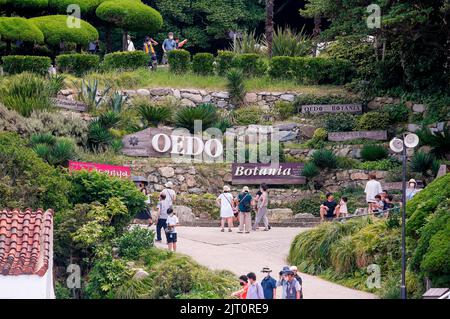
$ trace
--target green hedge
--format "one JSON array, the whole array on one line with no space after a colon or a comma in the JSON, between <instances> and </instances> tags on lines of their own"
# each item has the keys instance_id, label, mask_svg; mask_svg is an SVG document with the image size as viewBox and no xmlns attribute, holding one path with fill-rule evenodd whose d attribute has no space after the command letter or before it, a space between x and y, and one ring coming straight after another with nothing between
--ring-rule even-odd
<instances>
[{"instance_id":1,"label":"green hedge","mask_svg":"<svg viewBox=\"0 0 450 319\"><path fill-rule=\"evenodd\" d=\"M64 54L56 57L56 64L62 72L72 73L78 76L81 76L86 73L97 68L100 63L100 57L96 55L88 54Z\"/></svg>"},{"instance_id":2,"label":"green hedge","mask_svg":"<svg viewBox=\"0 0 450 319\"><path fill-rule=\"evenodd\" d=\"M51 60L49 57L41 56L19 56L17 55L13 56L11 55L2 57L4 71L10 74L16 74L24 72L30 72L45 75L48 71L48 70L51 65Z\"/></svg>"},{"instance_id":3,"label":"green hedge","mask_svg":"<svg viewBox=\"0 0 450 319\"><path fill-rule=\"evenodd\" d=\"M210 75L214 73L214 56L210 53L198 53L193 56L193 62L192 66L194 73L196 73L202 75Z\"/></svg>"},{"instance_id":4,"label":"green hedge","mask_svg":"<svg viewBox=\"0 0 450 319\"><path fill-rule=\"evenodd\" d=\"M134 51L132 52L118 52L112 53L105 55L103 63L103 68L108 70L113 69L117 69L132 70L143 67L147 67L150 59L149 55L142 51Z\"/></svg>"},{"instance_id":5,"label":"green hedge","mask_svg":"<svg viewBox=\"0 0 450 319\"><path fill-rule=\"evenodd\" d=\"M218 53L216 61L216 65L217 73L222 76L226 75L228 71L232 68L233 64L233 60L235 56L234 52L229 51L225 51L219 50Z\"/></svg>"},{"instance_id":6,"label":"green hedge","mask_svg":"<svg viewBox=\"0 0 450 319\"><path fill-rule=\"evenodd\" d=\"M257 54L242 54L235 56L233 62L234 66L242 70L245 75L250 76L256 76L264 74L266 71L267 67L262 58Z\"/></svg>"},{"instance_id":7,"label":"green hedge","mask_svg":"<svg viewBox=\"0 0 450 319\"><path fill-rule=\"evenodd\" d=\"M188 71L190 67L190 53L187 51L182 49L180 50L174 50L169 52L168 55L168 59L169 63L170 71L176 73L183 73Z\"/></svg>"},{"instance_id":8,"label":"green hedge","mask_svg":"<svg viewBox=\"0 0 450 319\"><path fill-rule=\"evenodd\" d=\"M276 56L271 59L269 65L269 75L274 78L291 78L292 76L292 61L293 61L292 57L282 56Z\"/></svg>"}]
</instances>

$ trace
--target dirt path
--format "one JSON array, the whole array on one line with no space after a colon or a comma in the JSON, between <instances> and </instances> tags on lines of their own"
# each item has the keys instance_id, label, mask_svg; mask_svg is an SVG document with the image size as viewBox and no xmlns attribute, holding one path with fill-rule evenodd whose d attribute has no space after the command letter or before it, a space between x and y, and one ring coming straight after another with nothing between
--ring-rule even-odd
<instances>
[{"instance_id":1,"label":"dirt path","mask_svg":"<svg viewBox=\"0 0 450 319\"><path fill-rule=\"evenodd\" d=\"M191 227L178 227L178 252L188 255L201 264L213 269L224 269L232 271L237 275L246 274L251 271L255 272L260 280L262 274L260 272L263 267L270 267L273 271L272 276L277 277L278 273L286 263L286 259L291 241L300 232L306 228L274 228L268 232L259 231L248 234L238 234L235 229L232 233L223 233L217 228ZM325 299L374 299L375 295L341 286L308 274L302 274L303 284L303 290L306 298ZM166 247L158 243L157 247Z\"/></svg>"}]
</instances>

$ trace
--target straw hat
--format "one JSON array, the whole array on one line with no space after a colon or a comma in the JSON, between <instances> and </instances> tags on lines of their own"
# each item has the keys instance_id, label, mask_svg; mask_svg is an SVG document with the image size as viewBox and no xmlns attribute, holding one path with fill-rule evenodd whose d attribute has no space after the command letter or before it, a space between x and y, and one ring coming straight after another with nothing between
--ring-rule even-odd
<instances>
[{"instance_id":1,"label":"straw hat","mask_svg":"<svg viewBox=\"0 0 450 319\"><path fill-rule=\"evenodd\" d=\"M417 184L416 180L412 178L413 179L410 179L408 183L414 183L416 186Z\"/></svg>"},{"instance_id":2,"label":"straw hat","mask_svg":"<svg viewBox=\"0 0 450 319\"><path fill-rule=\"evenodd\" d=\"M223 191L225 192L229 192L230 191L230 187L228 185L224 185L223 187Z\"/></svg>"}]
</instances>

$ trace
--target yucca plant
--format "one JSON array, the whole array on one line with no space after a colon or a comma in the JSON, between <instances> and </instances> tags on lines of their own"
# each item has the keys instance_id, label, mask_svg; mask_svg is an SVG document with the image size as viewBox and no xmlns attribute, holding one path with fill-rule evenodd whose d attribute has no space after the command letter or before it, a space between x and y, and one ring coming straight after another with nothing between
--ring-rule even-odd
<instances>
[{"instance_id":1,"label":"yucca plant","mask_svg":"<svg viewBox=\"0 0 450 319\"><path fill-rule=\"evenodd\" d=\"M243 33L241 38L237 38L235 42L234 41L230 49L234 52L240 54L254 53L259 54L263 53L263 48L261 42L261 37L257 36L255 31L251 31L249 32L245 32Z\"/></svg>"},{"instance_id":2,"label":"yucca plant","mask_svg":"<svg viewBox=\"0 0 450 319\"><path fill-rule=\"evenodd\" d=\"M160 123L170 123L172 116L172 111L169 107L163 106L159 106L146 104L142 104L138 106L138 113L144 125L149 126L156 126Z\"/></svg>"},{"instance_id":3,"label":"yucca plant","mask_svg":"<svg viewBox=\"0 0 450 319\"><path fill-rule=\"evenodd\" d=\"M120 113L122 110L122 109L126 102L127 98L126 96L121 94L121 93L116 91L113 94L110 98L109 103L109 105L112 111L116 113Z\"/></svg>"},{"instance_id":4,"label":"yucca plant","mask_svg":"<svg viewBox=\"0 0 450 319\"><path fill-rule=\"evenodd\" d=\"M298 32L295 31L288 27L282 28L278 27L274 33L273 40L272 52L272 56L289 56L293 57L300 56L306 56L311 55L312 51L312 46L311 37L304 32L304 27ZM267 46L265 38L263 42L265 46Z\"/></svg>"},{"instance_id":5,"label":"yucca plant","mask_svg":"<svg viewBox=\"0 0 450 319\"><path fill-rule=\"evenodd\" d=\"M229 93L231 103L232 103L236 106L243 104L246 92L243 72L239 69L231 69L227 74L227 89Z\"/></svg>"},{"instance_id":6,"label":"yucca plant","mask_svg":"<svg viewBox=\"0 0 450 319\"><path fill-rule=\"evenodd\" d=\"M444 158L450 154L450 127L446 124L444 127L443 131L439 132L431 132L429 128L425 127L418 131L417 133L420 139L421 145L427 145L431 147L431 153L435 155L438 158Z\"/></svg>"},{"instance_id":7,"label":"yucca plant","mask_svg":"<svg viewBox=\"0 0 450 319\"><path fill-rule=\"evenodd\" d=\"M110 90L112 88L108 86L104 88L103 92L103 97L99 96L100 89L99 86L99 80L95 79L86 81L83 79L80 87L75 81L74 84L78 89L78 99L83 102L87 105L89 110L98 109L103 102L105 97Z\"/></svg>"},{"instance_id":8,"label":"yucca plant","mask_svg":"<svg viewBox=\"0 0 450 319\"><path fill-rule=\"evenodd\" d=\"M336 168L337 166L337 159L333 152L330 150L318 150L313 153L312 158L313 163L318 167L323 169L324 168Z\"/></svg>"},{"instance_id":9,"label":"yucca plant","mask_svg":"<svg viewBox=\"0 0 450 319\"><path fill-rule=\"evenodd\" d=\"M93 151L106 151L109 147L112 141L113 141L113 137L111 133L108 128L104 127L99 120L94 120L89 124L88 137L88 147Z\"/></svg>"},{"instance_id":10,"label":"yucca plant","mask_svg":"<svg viewBox=\"0 0 450 319\"><path fill-rule=\"evenodd\" d=\"M52 165L66 165L69 160L75 158L76 153L75 149L76 149L75 143L71 139L67 138L59 138L55 137L48 133L44 134L36 134L30 137L30 145L37 155Z\"/></svg>"},{"instance_id":11,"label":"yucca plant","mask_svg":"<svg viewBox=\"0 0 450 319\"><path fill-rule=\"evenodd\" d=\"M57 96L58 92L62 90L65 86L65 82L66 76L63 74L53 74L48 77L48 86L49 94L52 96Z\"/></svg>"},{"instance_id":12,"label":"yucca plant","mask_svg":"<svg viewBox=\"0 0 450 319\"><path fill-rule=\"evenodd\" d=\"M48 145L53 146L56 142L56 137L49 133L43 133L41 134L35 134L31 136L30 141L31 145L45 144Z\"/></svg>"},{"instance_id":13,"label":"yucca plant","mask_svg":"<svg viewBox=\"0 0 450 319\"><path fill-rule=\"evenodd\" d=\"M320 171L318 167L312 162L310 161L305 164L301 174L309 179L311 179L318 175L319 175Z\"/></svg>"},{"instance_id":14,"label":"yucca plant","mask_svg":"<svg viewBox=\"0 0 450 319\"><path fill-rule=\"evenodd\" d=\"M213 104L202 104L196 107L187 107L182 109L176 113L175 120L176 126L180 128L187 128L192 134L194 131L194 125L196 120L201 121L202 129L204 130L213 126L214 123L216 123L218 118L216 108Z\"/></svg>"},{"instance_id":15,"label":"yucca plant","mask_svg":"<svg viewBox=\"0 0 450 319\"><path fill-rule=\"evenodd\" d=\"M97 119L98 122L106 129L115 128L119 124L120 120L121 119L119 114L112 111L108 111L106 112L101 114Z\"/></svg>"},{"instance_id":16,"label":"yucca plant","mask_svg":"<svg viewBox=\"0 0 450 319\"><path fill-rule=\"evenodd\" d=\"M431 175L436 173L439 168L439 160L438 162L433 154L420 151L415 153L411 160L410 167L411 171L422 174L425 177L430 177Z\"/></svg>"}]
</instances>

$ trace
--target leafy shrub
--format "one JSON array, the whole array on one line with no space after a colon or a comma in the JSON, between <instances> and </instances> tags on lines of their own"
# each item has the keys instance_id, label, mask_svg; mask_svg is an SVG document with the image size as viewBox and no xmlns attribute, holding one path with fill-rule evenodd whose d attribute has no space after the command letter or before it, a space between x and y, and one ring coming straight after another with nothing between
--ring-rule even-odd
<instances>
[{"instance_id":1,"label":"leafy shrub","mask_svg":"<svg viewBox=\"0 0 450 319\"><path fill-rule=\"evenodd\" d=\"M168 59L170 70L171 72L176 73L184 73L188 71L190 67L190 53L185 50L181 49L179 50L174 50L169 52L168 55Z\"/></svg>"},{"instance_id":2,"label":"leafy shrub","mask_svg":"<svg viewBox=\"0 0 450 319\"><path fill-rule=\"evenodd\" d=\"M217 56L216 63L217 69L217 73L222 76L226 75L228 72L232 67L233 60L235 56L233 52L229 51L227 51L219 50Z\"/></svg>"},{"instance_id":3,"label":"leafy shrub","mask_svg":"<svg viewBox=\"0 0 450 319\"><path fill-rule=\"evenodd\" d=\"M420 139L421 145L427 145L431 147L431 153L438 158L445 158L446 155L450 153L450 147L449 149L450 141L450 126L446 124L442 132L431 132L431 130L426 127L424 127L416 133Z\"/></svg>"},{"instance_id":4,"label":"leafy shrub","mask_svg":"<svg viewBox=\"0 0 450 319\"><path fill-rule=\"evenodd\" d=\"M326 115L324 118L324 126L328 132L344 132L351 131L355 128L356 124L356 119L354 115L347 113L336 113L338 114Z\"/></svg>"},{"instance_id":5,"label":"leafy shrub","mask_svg":"<svg viewBox=\"0 0 450 319\"><path fill-rule=\"evenodd\" d=\"M314 162L310 161L312 162L307 162L304 166L302 173L302 175L310 179L316 176L320 173L319 169Z\"/></svg>"},{"instance_id":6,"label":"leafy shrub","mask_svg":"<svg viewBox=\"0 0 450 319\"><path fill-rule=\"evenodd\" d=\"M56 57L56 64L62 72L72 73L77 76L81 76L95 69L99 66L100 62L100 58L98 55L90 54L64 54Z\"/></svg>"},{"instance_id":7,"label":"leafy shrub","mask_svg":"<svg viewBox=\"0 0 450 319\"><path fill-rule=\"evenodd\" d=\"M433 154L427 153L421 151L417 151L411 159L410 167L411 171L416 172L421 174L425 177L431 176L432 174L436 174L439 168L439 163L436 159Z\"/></svg>"},{"instance_id":8,"label":"leafy shrub","mask_svg":"<svg viewBox=\"0 0 450 319\"><path fill-rule=\"evenodd\" d=\"M72 184L72 188L67 196L73 204L84 203L98 202L105 205L111 197L118 197L124 203L128 211L128 215L124 216L118 216L114 221L114 225L124 225L128 222L141 211L144 209L144 203L145 197L135 186L131 180L120 179L116 177L111 177L104 173L92 172L88 172L83 170L83 171L72 172L69 179Z\"/></svg>"},{"instance_id":9,"label":"leafy shrub","mask_svg":"<svg viewBox=\"0 0 450 319\"><path fill-rule=\"evenodd\" d=\"M361 156L364 161L375 161L383 159L387 157L388 156L388 152L386 148L381 145L367 144L365 145L364 145L361 151Z\"/></svg>"},{"instance_id":10,"label":"leafy shrub","mask_svg":"<svg viewBox=\"0 0 450 319\"><path fill-rule=\"evenodd\" d=\"M274 106L280 120L285 120L287 119L294 114L296 110L293 103L285 101L277 101Z\"/></svg>"},{"instance_id":11,"label":"leafy shrub","mask_svg":"<svg viewBox=\"0 0 450 319\"><path fill-rule=\"evenodd\" d=\"M300 57L292 59L292 68L294 76L300 83L323 84L329 83L338 84L343 84L350 81L352 70L351 65L348 61L340 59L331 59L323 57L306 58Z\"/></svg>"},{"instance_id":12,"label":"leafy shrub","mask_svg":"<svg viewBox=\"0 0 450 319\"><path fill-rule=\"evenodd\" d=\"M116 243L119 250L120 256L130 260L134 260L138 259L140 255L144 250L149 248L153 246L154 236L154 232L148 229L142 228L138 226L129 231L124 233L121 237L117 238Z\"/></svg>"},{"instance_id":13,"label":"leafy shrub","mask_svg":"<svg viewBox=\"0 0 450 319\"><path fill-rule=\"evenodd\" d=\"M68 200L67 195L70 186L61 172L55 169L38 157L31 149L26 147L25 141L15 134L11 133L0 133L0 161L2 169L0 171L0 207L17 208L24 209L28 207L35 209L42 207L43 209L51 208L56 211L62 210L68 207Z\"/></svg>"},{"instance_id":14,"label":"leafy shrub","mask_svg":"<svg viewBox=\"0 0 450 319\"><path fill-rule=\"evenodd\" d=\"M246 91L245 86L244 79L244 75L242 71L238 69L231 69L227 74L227 89L229 93L230 97L230 102L238 106L243 104Z\"/></svg>"},{"instance_id":15,"label":"leafy shrub","mask_svg":"<svg viewBox=\"0 0 450 319\"><path fill-rule=\"evenodd\" d=\"M316 150L312 155L312 162L319 168L336 168L337 166L337 159L333 152L330 150L323 149L321 150Z\"/></svg>"},{"instance_id":16,"label":"leafy shrub","mask_svg":"<svg viewBox=\"0 0 450 319\"><path fill-rule=\"evenodd\" d=\"M324 199L318 194L317 195L309 196L296 201L291 204L290 207L293 210L294 214L312 214L317 217L320 215L319 205L322 203ZM314 165L313 162L312 165Z\"/></svg>"},{"instance_id":17,"label":"leafy shrub","mask_svg":"<svg viewBox=\"0 0 450 319\"><path fill-rule=\"evenodd\" d=\"M288 56L275 56L270 60L269 67L269 75L274 78L284 78L288 79L292 77L292 58Z\"/></svg>"},{"instance_id":18,"label":"leafy shrub","mask_svg":"<svg viewBox=\"0 0 450 319\"><path fill-rule=\"evenodd\" d=\"M192 134L194 131L194 125L196 120L200 120L202 125L202 129L204 130L213 126L213 124L217 122L218 117L216 107L211 104L202 104L198 106L190 108L184 108L178 111L175 116L175 122L177 127L182 128L187 128Z\"/></svg>"},{"instance_id":19,"label":"leafy shrub","mask_svg":"<svg viewBox=\"0 0 450 319\"><path fill-rule=\"evenodd\" d=\"M357 160L347 156L337 156L337 168L344 169L350 169L357 168L361 163Z\"/></svg>"},{"instance_id":20,"label":"leafy shrub","mask_svg":"<svg viewBox=\"0 0 450 319\"><path fill-rule=\"evenodd\" d=\"M256 106L249 106L247 107L243 107L233 110L232 116L233 118L234 124L243 126L246 125L255 124L259 124L261 121L261 109Z\"/></svg>"},{"instance_id":21,"label":"leafy shrub","mask_svg":"<svg viewBox=\"0 0 450 319\"><path fill-rule=\"evenodd\" d=\"M134 70L140 68L147 67L150 59L149 55L142 51L135 51L131 52L118 52L110 53L105 55L102 67L107 70Z\"/></svg>"},{"instance_id":22,"label":"leafy shrub","mask_svg":"<svg viewBox=\"0 0 450 319\"><path fill-rule=\"evenodd\" d=\"M40 56L6 56L2 57L4 71L10 74L17 74L25 72L37 73L38 74L43 75L47 74L50 67L52 63L50 57Z\"/></svg>"},{"instance_id":23,"label":"leafy shrub","mask_svg":"<svg viewBox=\"0 0 450 319\"><path fill-rule=\"evenodd\" d=\"M48 134L36 134L31 137L30 142L32 148L40 158L44 159L47 162L52 165L66 165L68 161L75 158L75 146L74 142L70 139L66 138L55 138L54 136L47 133Z\"/></svg>"},{"instance_id":24,"label":"leafy shrub","mask_svg":"<svg viewBox=\"0 0 450 319\"><path fill-rule=\"evenodd\" d=\"M193 56L192 66L194 74L195 73L202 75L210 75L214 73L214 57L212 54L208 53L198 53Z\"/></svg>"},{"instance_id":25,"label":"leafy shrub","mask_svg":"<svg viewBox=\"0 0 450 319\"><path fill-rule=\"evenodd\" d=\"M389 125L389 120L386 116L386 115L380 112L373 111L364 114L358 119L358 123L357 124L356 129L361 130L368 130L387 129Z\"/></svg>"},{"instance_id":26,"label":"leafy shrub","mask_svg":"<svg viewBox=\"0 0 450 319\"><path fill-rule=\"evenodd\" d=\"M138 107L138 113L143 123L148 126L156 126L160 123L170 123L172 116L172 110L165 106L161 106L145 104L139 104Z\"/></svg>"},{"instance_id":27,"label":"leafy shrub","mask_svg":"<svg viewBox=\"0 0 450 319\"><path fill-rule=\"evenodd\" d=\"M0 33L2 40L6 42L10 41L10 42L18 40L26 42L31 42L41 44L44 42L44 36L42 32L31 22L28 19L20 17L6 17L2 16L0 19ZM1 0L0 4L5 4L5 0Z\"/></svg>"},{"instance_id":28,"label":"leafy shrub","mask_svg":"<svg viewBox=\"0 0 450 319\"><path fill-rule=\"evenodd\" d=\"M273 37L272 50L272 57L283 56L293 57L298 56L306 56L311 54L312 50L312 44L310 40L310 36L306 35L303 29L298 32L296 32L288 27L282 28L280 27L275 30Z\"/></svg>"},{"instance_id":29,"label":"leafy shrub","mask_svg":"<svg viewBox=\"0 0 450 319\"><path fill-rule=\"evenodd\" d=\"M236 56L233 62L234 66L239 69L247 76L258 76L264 74L266 70L266 66L264 62L258 54L249 53L247 54L240 54Z\"/></svg>"},{"instance_id":30,"label":"leafy shrub","mask_svg":"<svg viewBox=\"0 0 450 319\"><path fill-rule=\"evenodd\" d=\"M114 137L111 129L117 127L120 121L120 115L112 111L108 111L100 115L97 119L90 122L89 124L87 144L89 148L93 151L105 151L112 145L114 141Z\"/></svg>"},{"instance_id":31,"label":"leafy shrub","mask_svg":"<svg viewBox=\"0 0 450 319\"><path fill-rule=\"evenodd\" d=\"M369 161L361 163L358 164L356 168L366 170L378 170L391 171L395 171L394 174L398 176L401 176L401 174L397 174L397 169L402 167L401 166L398 160L394 158L390 157L388 158L376 161Z\"/></svg>"},{"instance_id":32,"label":"leafy shrub","mask_svg":"<svg viewBox=\"0 0 450 319\"><path fill-rule=\"evenodd\" d=\"M328 133L326 129L322 128L319 128L315 129L312 139L313 139L317 141L326 141L328 136Z\"/></svg>"},{"instance_id":33,"label":"leafy shrub","mask_svg":"<svg viewBox=\"0 0 450 319\"><path fill-rule=\"evenodd\" d=\"M399 103L401 104L392 104L386 105L382 108L381 112L385 114L386 118L387 117L390 124L403 123L407 122L409 117L410 110L408 109L404 103Z\"/></svg>"},{"instance_id":34,"label":"leafy shrub","mask_svg":"<svg viewBox=\"0 0 450 319\"><path fill-rule=\"evenodd\" d=\"M28 73L23 73L10 77L5 87L0 90L0 101L8 108L16 111L25 117L29 117L34 110L48 110L53 108L53 103L50 97L48 83L43 77Z\"/></svg>"}]
</instances>

